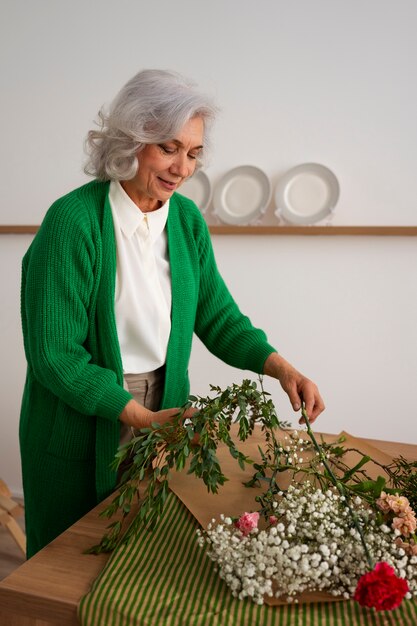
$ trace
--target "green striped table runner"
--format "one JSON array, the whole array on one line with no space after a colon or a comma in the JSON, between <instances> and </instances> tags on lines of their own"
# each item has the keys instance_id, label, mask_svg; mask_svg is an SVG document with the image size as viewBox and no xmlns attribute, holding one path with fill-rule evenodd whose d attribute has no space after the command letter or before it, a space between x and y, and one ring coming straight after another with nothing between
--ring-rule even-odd
<instances>
[{"instance_id":1,"label":"green striped table runner","mask_svg":"<svg viewBox=\"0 0 417 626\"><path fill-rule=\"evenodd\" d=\"M377 613L373 610L363 609L355 602L340 602L288 605L273 607L256 605L249 601L239 601L233 597L227 587L217 575L214 565L197 544L195 532L199 524L174 493L170 493L164 514L153 532L143 531L137 539L115 551L89 593L82 598L79 607L79 620L83 626L282 626L417 626L417 603L406 601L395 611Z\"/></svg>"}]
</instances>

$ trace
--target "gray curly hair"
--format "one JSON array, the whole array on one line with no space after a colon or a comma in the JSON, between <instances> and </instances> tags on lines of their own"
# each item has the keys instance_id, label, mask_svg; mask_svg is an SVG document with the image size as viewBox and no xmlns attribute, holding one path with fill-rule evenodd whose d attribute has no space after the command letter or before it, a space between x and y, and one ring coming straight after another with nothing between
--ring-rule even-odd
<instances>
[{"instance_id":1,"label":"gray curly hair","mask_svg":"<svg viewBox=\"0 0 417 626\"><path fill-rule=\"evenodd\" d=\"M171 140L191 118L198 116L202 118L204 123L203 149L198 157L196 168L203 166L204 154L209 146L209 132L218 110L210 97L198 91L194 82L173 71L161 70L142 70L125 84L110 105L108 112L102 108L98 115L99 130L90 130L85 141L85 148L88 158L84 168L84 172L101 180L130 180L135 176L139 165L137 154L147 144L159 143Z\"/></svg>"}]
</instances>

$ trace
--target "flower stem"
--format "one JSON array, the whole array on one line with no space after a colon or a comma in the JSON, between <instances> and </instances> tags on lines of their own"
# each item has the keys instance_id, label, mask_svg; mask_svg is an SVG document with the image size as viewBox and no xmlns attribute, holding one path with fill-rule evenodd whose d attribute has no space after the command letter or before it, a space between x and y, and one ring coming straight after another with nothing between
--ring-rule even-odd
<instances>
[{"instance_id":1,"label":"flower stem","mask_svg":"<svg viewBox=\"0 0 417 626\"><path fill-rule=\"evenodd\" d=\"M341 496L343 496L347 507L351 515L355 527L359 534L362 545L370 568L373 569L374 565L373 561L365 541L361 527L359 523L358 518L349 501L349 495L346 491L342 483L338 479L331 468L325 455L321 447L317 441L311 427L310 422L303 403L302 405L301 412L307 428L307 432L319 456L331 479Z\"/></svg>"}]
</instances>

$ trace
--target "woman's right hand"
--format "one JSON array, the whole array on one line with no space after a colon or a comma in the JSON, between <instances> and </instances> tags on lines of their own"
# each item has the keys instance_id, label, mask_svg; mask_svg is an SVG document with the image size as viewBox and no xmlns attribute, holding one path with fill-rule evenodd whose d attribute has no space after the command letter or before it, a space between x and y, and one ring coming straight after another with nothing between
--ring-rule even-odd
<instances>
[{"instance_id":1,"label":"woman's right hand","mask_svg":"<svg viewBox=\"0 0 417 626\"><path fill-rule=\"evenodd\" d=\"M120 421L135 429L139 429L147 427L151 427L152 423L157 423L162 425L173 420L180 412L180 408L175 408L165 409L158 411L151 411L132 399L127 404L119 417ZM195 409L189 409L184 413L183 418L190 418L195 411Z\"/></svg>"}]
</instances>

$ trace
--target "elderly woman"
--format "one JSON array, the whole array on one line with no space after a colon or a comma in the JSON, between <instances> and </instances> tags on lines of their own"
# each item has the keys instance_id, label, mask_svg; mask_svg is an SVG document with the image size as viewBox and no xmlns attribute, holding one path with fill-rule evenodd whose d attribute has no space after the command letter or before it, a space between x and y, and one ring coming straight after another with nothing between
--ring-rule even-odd
<instances>
[{"instance_id":1,"label":"elderly woman","mask_svg":"<svg viewBox=\"0 0 417 626\"><path fill-rule=\"evenodd\" d=\"M188 367L194 331L211 352L230 365L277 378L297 411L303 399L313 421L324 407L316 386L284 360L268 342L263 331L253 327L249 319L241 313L218 272L206 224L194 203L176 192L201 164L207 149L209 131L216 112L214 104L185 79L173 72L148 70L138 73L123 87L106 113L100 112L100 129L89 133L87 140L89 159L85 170L96 179L62 197L51 206L23 261L22 292L22 325L28 367L21 412L20 435L27 529L28 557L34 554L115 489L116 473L109 468L120 443L130 437L131 430L171 420L189 395Z\"/></svg>"}]
</instances>

